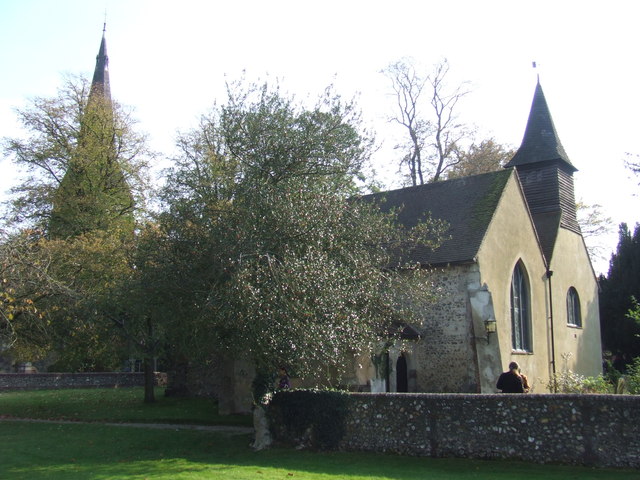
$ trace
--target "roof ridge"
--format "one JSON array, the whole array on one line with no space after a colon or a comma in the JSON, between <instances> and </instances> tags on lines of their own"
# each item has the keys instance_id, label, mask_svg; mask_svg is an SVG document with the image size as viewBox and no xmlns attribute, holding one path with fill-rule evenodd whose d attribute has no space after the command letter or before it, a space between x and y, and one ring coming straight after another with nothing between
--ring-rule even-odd
<instances>
[{"instance_id":1,"label":"roof ridge","mask_svg":"<svg viewBox=\"0 0 640 480\"><path fill-rule=\"evenodd\" d=\"M471 175L432 182L422 184L396 188L394 189L371 193L363 195L361 197L366 197L398 192L404 191L428 189L436 188L439 186L443 186L454 183L454 182L465 183L472 179L479 177L492 175L497 176L505 174L507 170L501 169L503 170L498 170Z\"/></svg>"}]
</instances>

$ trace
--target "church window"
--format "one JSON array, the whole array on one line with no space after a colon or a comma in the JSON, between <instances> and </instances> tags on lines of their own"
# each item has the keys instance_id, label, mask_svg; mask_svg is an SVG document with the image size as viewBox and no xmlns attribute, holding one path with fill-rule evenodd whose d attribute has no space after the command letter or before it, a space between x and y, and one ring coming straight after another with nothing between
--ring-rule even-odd
<instances>
[{"instance_id":1,"label":"church window","mask_svg":"<svg viewBox=\"0 0 640 480\"><path fill-rule=\"evenodd\" d=\"M573 326L582 327L581 311L580 306L580 302L578 294L575 288L571 287L568 291L566 300L567 304L567 324Z\"/></svg>"},{"instance_id":2,"label":"church window","mask_svg":"<svg viewBox=\"0 0 640 480\"><path fill-rule=\"evenodd\" d=\"M513 273L511 285L511 311L512 333L512 347L514 351L532 352L531 331L530 306L530 299L529 288L526 276L526 271L522 262L518 262Z\"/></svg>"}]
</instances>

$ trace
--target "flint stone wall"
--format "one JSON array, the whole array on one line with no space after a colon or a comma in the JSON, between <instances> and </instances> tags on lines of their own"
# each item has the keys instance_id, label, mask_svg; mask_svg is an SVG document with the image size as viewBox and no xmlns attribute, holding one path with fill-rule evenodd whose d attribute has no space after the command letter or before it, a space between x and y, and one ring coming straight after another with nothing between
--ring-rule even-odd
<instances>
[{"instance_id":1,"label":"flint stone wall","mask_svg":"<svg viewBox=\"0 0 640 480\"><path fill-rule=\"evenodd\" d=\"M98 372L96 373L27 373L23 374L17 373L0 374L0 391L7 390L61 389L66 388L102 388L125 387L137 387L144 386L144 373L138 372L134 373L126 372ZM166 384L166 375L156 371L155 380L157 386L162 386Z\"/></svg>"},{"instance_id":2,"label":"flint stone wall","mask_svg":"<svg viewBox=\"0 0 640 480\"><path fill-rule=\"evenodd\" d=\"M430 277L437 295L437 301L423 303L415 310L420 313L421 321L419 328L422 334L421 340L415 344L412 350L413 363L416 374L416 392L451 392L480 393L476 353L471 315L468 306L469 301L468 284L473 281L478 282L478 265L455 265L444 269L433 270ZM464 368L451 368L455 365L464 366Z\"/></svg>"},{"instance_id":3,"label":"flint stone wall","mask_svg":"<svg viewBox=\"0 0 640 480\"><path fill-rule=\"evenodd\" d=\"M578 464L605 467L640 467L640 396L622 395L604 395L538 394L520 395L498 394L477 395L459 394L377 394L351 393L345 421L345 433L338 445L341 450L388 452L410 455L437 457L509 458L540 463ZM279 428L271 429L275 439L296 443L301 440L290 437Z\"/></svg>"}]
</instances>

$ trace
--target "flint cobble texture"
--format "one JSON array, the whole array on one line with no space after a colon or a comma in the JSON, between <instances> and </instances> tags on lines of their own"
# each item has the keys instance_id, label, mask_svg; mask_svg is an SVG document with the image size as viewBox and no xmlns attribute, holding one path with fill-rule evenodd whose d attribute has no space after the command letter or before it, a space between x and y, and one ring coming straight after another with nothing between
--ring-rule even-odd
<instances>
[{"instance_id":1,"label":"flint cobble texture","mask_svg":"<svg viewBox=\"0 0 640 480\"><path fill-rule=\"evenodd\" d=\"M408 394L357 394L351 396L345 422L345 433L339 444L340 449L399 453L409 455L440 457L509 458L542 463L559 463L611 467L640 468L640 396L622 395L608 395L532 394L528 395Z\"/></svg>"},{"instance_id":2,"label":"flint cobble texture","mask_svg":"<svg viewBox=\"0 0 640 480\"><path fill-rule=\"evenodd\" d=\"M28 373L22 374L16 373L0 374L0 391L13 390L58 389L65 388L100 388L144 386L144 373L114 372L98 372L96 373ZM167 378L163 379L163 374L156 373L156 384L161 385Z\"/></svg>"}]
</instances>

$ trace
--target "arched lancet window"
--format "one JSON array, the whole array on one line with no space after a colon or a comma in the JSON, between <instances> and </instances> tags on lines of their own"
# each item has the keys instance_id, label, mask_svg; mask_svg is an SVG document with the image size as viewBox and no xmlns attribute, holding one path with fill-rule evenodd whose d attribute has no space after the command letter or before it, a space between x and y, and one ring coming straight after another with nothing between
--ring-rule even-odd
<instances>
[{"instance_id":1,"label":"arched lancet window","mask_svg":"<svg viewBox=\"0 0 640 480\"><path fill-rule=\"evenodd\" d=\"M579 295L574 287L570 287L567 293L567 324L573 326L581 327L582 325L580 302Z\"/></svg>"},{"instance_id":2,"label":"arched lancet window","mask_svg":"<svg viewBox=\"0 0 640 480\"><path fill-rule=\"evenodd\" d=\"M512 332L512 349L519 351L532 352L532 347L531 337L530 298L529 287L525 268L520 260L514 268L511 285L511 310Z\"/></svg>"}]
</instances>

